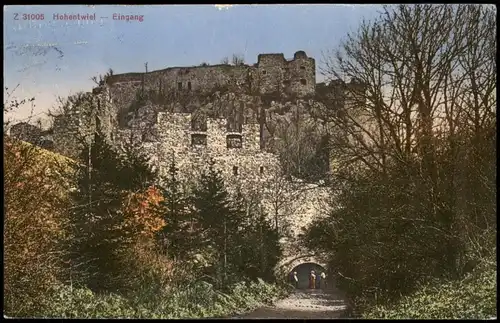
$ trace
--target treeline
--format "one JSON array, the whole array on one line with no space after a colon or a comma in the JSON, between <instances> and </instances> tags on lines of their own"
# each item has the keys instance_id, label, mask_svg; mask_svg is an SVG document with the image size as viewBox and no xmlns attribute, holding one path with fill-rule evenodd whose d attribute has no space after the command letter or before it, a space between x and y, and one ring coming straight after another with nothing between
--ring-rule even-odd
<instances>
[{"instance_id":1,"label":"treeline","mask_svg":"<svg viewBox=\"0 0 500 323\"><path fill-rule=\"evenodd\" d=\"M77 162L52 156L41 156L41 149L5 138L5 201L6 205L5 240L5 312L7 316L112 317L200 317L229 314L281 295L283 288L266 284L274 282L273 268L281 254L278 234L259 208L247 208L247 201L241 193L230 194L212 162L191 187L180 179L173 158L167 175L161 176L149 166L147 158L133 145L118 150L108 144L99 129L85 145ZM84 302L98 302L97 308L85 310ZM206 299L200 296L204 293L210 296ZM62 300L61 293L69 295Z\"/></svg>"},{"instance_id":2,"label":"treeline","mask_svg":"<svg viewBox=\"0 0 500 323\"><path fill-rule=\"evenodd\" d=\"M327 62L325 72L344 81L343 77L360 80L365 86L365 92L350 93L350 100L343 110L325 112L324 118L334 125L330 145L335 157L335 171L331 187L339 193L332 200L332 211L329 218L317 222L305 233L305 243L314 250L321 250L330 255L330 265L340 287L346 291L358 312L362 312L376 305L387 306L414 292L426 284L447 281L459 281L480 264L495 263L496 245L496 30L495 12L485 6L471 5L401 5L396 7L386 7L380 18L372 22L364 22L356 33L348 35L337 55ZM466 308L452 314L443 304L423 302L421 309L395 311L403 316L445 318L466 318L495 316L495 302L482 305L470 304L470 308L485 309L474 313ZM490 302L496 298L488 280L488 288L476 289L469 300L460 304ZM435 302L448 302L443 298L435 297ZM385 317L381 309L375 317ZM490 265L487 277L492 277Z\"/></svg>"}]
</instances>

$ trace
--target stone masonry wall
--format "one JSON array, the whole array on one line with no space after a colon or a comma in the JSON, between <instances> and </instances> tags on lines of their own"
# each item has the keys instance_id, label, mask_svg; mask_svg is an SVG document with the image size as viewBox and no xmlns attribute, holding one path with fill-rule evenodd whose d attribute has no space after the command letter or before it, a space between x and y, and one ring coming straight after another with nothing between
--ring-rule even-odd
<instances>
[{"instance_id":1,"label":"stone masonry wall","mask_svg":"<svg viewBox=\"0 0 500 323\"><path fill-rule=\"evenodd\" d=\"M230 182L239 177L242 181L253 182L263 180L273 170L278 167L279 163L276 156L260 150L259 133L259 126L254 124L244 124L242 133L226 132L227 119L207 119L207 131L191 131L191 114L171 113L160 112L158 116L157 132L158 136L157 150L160 170L166 172L173 157L181 173L188 177L196 177L209 163L211 159L215 161L215 167L219 169L226 180ZM241 138L241 148L227 148L228 135ZM206 137L206 144L194 144L193 137Z\"/></svg>"},{"instance_id":2,"label":"stone masonry wall","mask_svg":"<svg viewBox=\"0 0 500 323\"><path fill-rule=\"evenodd\" d=\"M325 203L325 188L310 184L292 183L281 176L279 161L277 156L260 149L259 124L244 124L242 133L226 132L226 119L207 119L207 132L191 130L191 114L185 113L171 113L159 112L155 131L158 135L156 142L142 142L142 150L152 157L151 162L163 175L167 174L170 164L173 158L179 171L179 178L187 182L195 182L203 170L207 168L210 160L214 161L215 168L221 171L229 192L233 192L236 187L241 187L243 194L257 193L262 194L264 209L272 220L277 211L279 213L280 224L291 228L292 240L299 234L302 226L307 226L313 219L327 210ZM242 140L241 148L227 148L227 137L240 135ZM192 136L206 136L206 144L193 145ZM130 136L130 130L124 130L119 133L123 136ZM275 201L279 201L279 210L276 210Z\"/></svg>"},{"instance_id":3,"label":"stone masonry wall","mask_svg":"<svg viewBox=\"0 0 500 323\"><path fill-rule=\"evenodd\" d=\"M257 63L253 65L239 65L235 66L226 64L209 66L175 67L144 73L128 73L109 76L106 80L106 85L117 109L124 109L134 100L139 90L154 90L161 93L187 93L191 92L204 93L211 93L220 88L226 88L230 91L238 93L252 93L257 95L273 93L282 93L293 94L297 96L313 95L315 91L315 60L309 57L302 51L297 51L292 60L286 60L283 54L260 54Z\"/></svg>"}]
</instances>

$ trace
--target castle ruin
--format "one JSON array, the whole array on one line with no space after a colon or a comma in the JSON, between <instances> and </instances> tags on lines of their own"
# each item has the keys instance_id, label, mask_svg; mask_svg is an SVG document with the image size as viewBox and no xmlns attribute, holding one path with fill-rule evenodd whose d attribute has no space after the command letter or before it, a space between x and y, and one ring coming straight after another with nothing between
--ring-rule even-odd
<instances>
[{"instance_id":1,"label":"castle ruin","mask_svg":"<svg viewBox=\"0 0 500 323\"><path fill-rule=\"evenodd\" d=\"M86 94L91 112L84 106L56 118L50 136L54 143L54 151L76 159L75 137L91 135L98 123L112 144L119 147L126 141L133 140L151 158L151 162L164 175L174 159L180 175L188 179L193 178L212 160L221 172L226 182L251 189L259 188L271 194L273 182L278 182L281 175L280 160L275 152L264 148L265 134L270 130L269 122L278 122L292 114L294 119L308 110L312 103L322 105L317 99L329 93L339 96L342 104L346 100L340 90L345 84L338 82L316 84L316 61L302 51L298 51L288 61L283 54L259 54L256 64L231 65L227 64L186 67L173 67L152 72L109 75L93 91ZM301 198L296 194L289 193L288 199L301 204L299 208L312 207L313 196ZM298 215L301 223L314 211L289 211ZM125 122L120 117L128 114L131 118ZM313 195L319 190L314 189L309 190ZM302 187L316 184L301 183ZM351 86L359 86L353 80Z\"/></svg>"},{"instance_id":2,"label":"castle ruin","mask_svg":"<svg viewBox=\"0 0 500 323\"><path fill-rule=\"evenodd\" d=\"M295 95L299 97L314 95L316 83L316 71L315 60L307 56L304 51L297 51L292 60L286 60L283 54L259 54L257 63L251 66L246 64L236 65L223 64L217 65L204 65L189 67L171 67L166 69L144 73L128 73L109 76L105 83L115 101L115 105L127 105L133 100L133 96L139 89L154 89L161 93L175 92L180 93L192 92L209 93L219 88L226 88L236 93L244 92L259 95L265 95L277 93Z\"/></svg>"},{"instance_id":3,"label":"castle ruin","mask_svg":"<svg viewBox=\"0 0 500 323\"><path fill-rule=\"evenodd\" d=\"M244 124L241 133L227 132L225 119L207 119L206 131L192 130L191 113L176 113L160 112L155 126L158 136L158 140L154 142L147 142L142 144L142 150L151 157L151 163L159 170L161 174L165 176L173 160L178 171L179 178L185 183L195 183L202 171L208 167L210 161L214 161L214 166L221 174L227 186L228 191L234 193L238 187L244 195L256 193L260 195L263 209L273 221L277 216L280 220L280 228L290 228L290 232L295 239L301 232L301 228L308 225L310 221L318 216L325 215L328 209L327 199L330 195L328 189L316 184L308 184L292 178L284 178L280 168L279 160L276 155L265 151L260 148L259 124ZM121 132L125 137L131 133Z\"/></svg>"},{"instance_id":4,"label":"castle ruin","mask_svg":"<svg viewBox=\"0 0 500 323\"><path fill-rule=\"evenodd\" d=\"M50 134L55 151L72 158L77 158L75 137L91 136L98 124L113 145L118 147L128 140L134 140L151 159L151 163L165 176L173 160L181 177L189 181L195 178L212 160L216 169L220 170L230 191L237 187L262 194L262 206L271 217L279 217L288 223L295 240L302 227L307 226L313 219L328 213L326 201L331 195L327 188L317 184L306 183L295 178L282 176L278 154L264 148L265 132L270 130L269 122L279 122L280 118L297 117L312 106L324 104L317 100L329 92L342 97L338 100L344 105L346 99L340 89L346 85L342 82L332 82L328 85L321 83L316 85L316 71L315 60L302 51L297 51L292 59L287 60L283 54L260 54L255 65L204 65L189 67L173 67L157 71L108 75L92 93L86 93L89 104L55 118ZM295 254L292 240L285 256ZM360 86L353 80L351 86Z\"/></svg>"},{"instance_id":5,"label":"castle ruin","mask_svg":"<svg viewBox=\"0 0 500 323\"><path fill-rule=\"evenodd\" d=\"M160 112L157 117L157 122L154 128L157 135L156 141L142 143L142 148L151 158L152 164L157 167L161 173L165 174L174 159L176 166L185 179L194 178L212 161L228 183L239 179L253 186L263 182L279 172L279 161L275 155L260 149L259 124L243 124L241 132L226 132L226 119L206 119L206 130L192 130L192 113L178 113ZM125 140L128 136L132 135L132 130L119 132L122 137L119 141Z\"/></svg>"}]
</instances>

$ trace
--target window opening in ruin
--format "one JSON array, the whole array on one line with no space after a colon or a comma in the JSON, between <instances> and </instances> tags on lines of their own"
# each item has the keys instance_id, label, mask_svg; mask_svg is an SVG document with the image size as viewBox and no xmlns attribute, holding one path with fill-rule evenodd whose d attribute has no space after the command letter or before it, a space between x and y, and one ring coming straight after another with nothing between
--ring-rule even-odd
<instances>
[{"instance_id":1,"label":"window opening in ruin","mask_svg":"<svg viewBox=\"0 0 500 323\"><path fill-rule=\"evenodd\" d=\"M305 79L301 79L300 81L302 85L306 85L307 83Z\"/></svg>"},{"instance_id":2,"label":"window opening in ruin","mask_svg":"<svg viewBox=\"0 0 500 323\"><path fill-rule=\"evenodd\" d=\"M182 82L178 82L178 90L182 90Z\"/></svg>"},{"instance_id":3,"label":"window opening in ruin","mask_svg":"<svg viewBox=\"0 0 500 323\"><path fill-rule=\"evenodd\" d=\"M207 130L207 120L205 116L203 115L198 115L194 116L194 114L191 121L191 130L193 131L197 131L206 132Z\"/></svg>"},{"instance_id":4,"label":"window opening in ruin","mask_svg":"<svg viewBox=\"0 0 500 323\"><path fill-rule=\"evenodd\" d=\"M262 166L260 166L260 174L263 174L264 172L264 167Z\"/></svg>"},{"instance_id":5,"label":"window opening in ruin","mask_svg":"<svg viewBox=\"0 0 500 323\"><path fill-rule=\"evenodd\" d=\"M300 68L301 70L305 70L305 66L301 66Z\"/></svg>"},{"instance_id":6,"label":"window opening in ruin","mask_svg":"<svg viewBox=\"0 0 500 323\"><path fill-rule=\"evenodd\" d=\"M192 86L191 88L191 82L188 82L188 90L191 90Z\"/></svg>"},{"instance_id":7,"label":"window opening in ruin","mask_svg":"<svg viewBox=\"0 0 500 323\"><path fill-rule=\"evenodd\" d=\"M237 176L238 174L238 167L237 166L233 166L233 175Z\"/></svg>"},{"instance_id":8,"label":"window opening in ruin","mask_svg":"<svg viewBox=\"0 0 500 323\"><path fill-rule=\"evenodd\" d=\"M267 73L266 69L265 71L264 69L262 72L263 75L266 75Z\"/></svg>"},{"instance_id":9,"label":"window opening in ruin","mask_svg":"<svg viewBox=\"0 0 500 323\"><path fill-rule=\"evenodd\" d=\"M242 148L242 139L241 135L233 134L231 135L227 135L227 148Z\"/></svg>"},{"instance_id":10,"label":"window opening in ruin","mask_svg":"<svg viewBox=\"0 0 500 323\"><path fill-rule=\"evenodd\" d=\"M206 146L207 144L207 135L203 134L192 134L191 137L191 145L194 146Z\"/></svg>"}]
</instances>

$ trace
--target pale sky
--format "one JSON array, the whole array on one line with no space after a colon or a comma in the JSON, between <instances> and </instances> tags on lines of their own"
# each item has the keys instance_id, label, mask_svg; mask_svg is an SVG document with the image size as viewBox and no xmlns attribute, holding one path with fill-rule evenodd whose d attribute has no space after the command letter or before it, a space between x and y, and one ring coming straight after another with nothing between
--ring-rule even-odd
<instances>
[{"instance_id":1,"label":"pale sky","mask_svg":"<svg viewBox=\"0 0 500 323\"><path fill-rule=\"evenodd\" d=\"M372 19L379 15L380 5L234 5L227 7L218 7L211 5L120 6L116 5L86 6L82 5L4 6L4 87L13 88L20 85L14 94L15 98L35 97L36 106L33 111L36 117L44 117L47 110L54 105L58 96L64 97L80 91L90 91L94 85L90 79L112 68L115 74L144 71L144 63L148 62L149 71L175 66L193 66L201 63L218 64L224 56L231 57L233 53L243 54L247 64L256 63L258 53L283 53L286 58L292 58L296 51L303 50L310 56L315 58L317 67L321 65L322 53L337 48L340 40L349 32L355 30L363 18ZM96 21L54 21L52 16L65 14L96 14ZM123 21L113 20L113 14L130 15L143 15L143 21ZM31 107L25 106L14 115L15 120L21 120L31 115ZM39 19L43 13L43 20L23 20L25 13Z\"/></svg>"}]
</instances>

